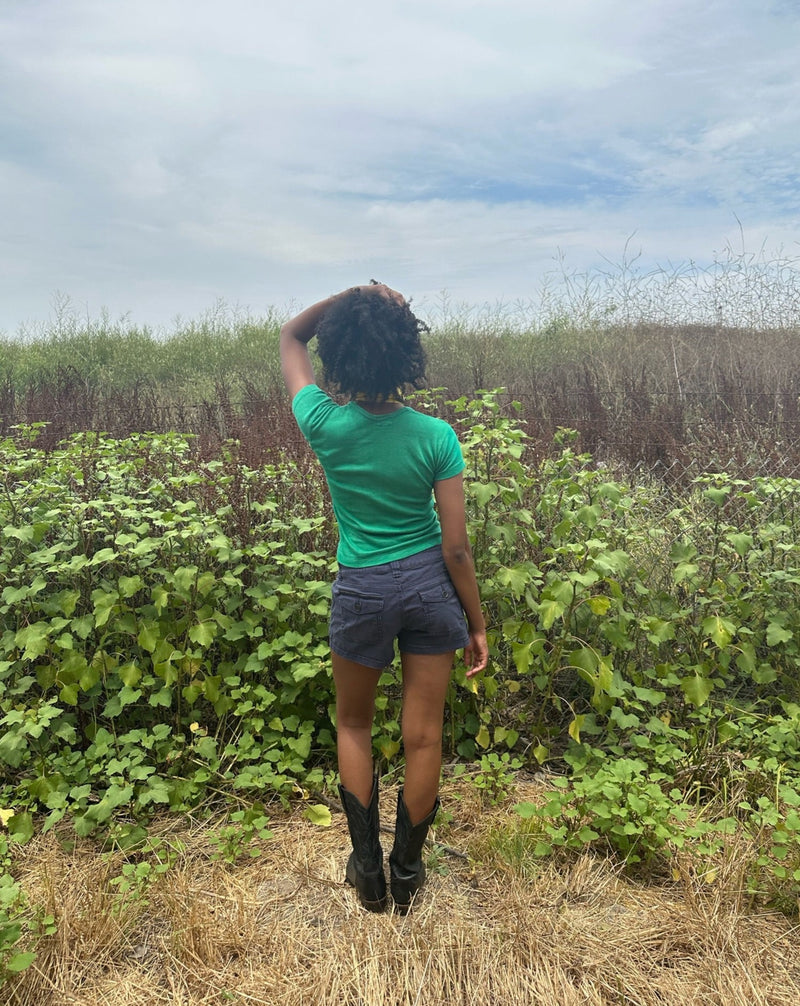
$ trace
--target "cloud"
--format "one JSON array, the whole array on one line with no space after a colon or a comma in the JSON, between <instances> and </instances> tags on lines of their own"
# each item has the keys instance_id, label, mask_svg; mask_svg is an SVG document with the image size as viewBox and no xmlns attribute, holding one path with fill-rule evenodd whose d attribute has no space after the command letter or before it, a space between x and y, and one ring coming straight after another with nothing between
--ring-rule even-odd
<instances>
[{"instance_id":1,"label":"cloud","mask_svg":"<svg viewBox=\"0 0 800 1006\"><path fill-rule=\"evenodd\" d=\"M94 311L104 304L154 324L198 312L218 297L262 307L311 297L378 271L398 285L406 281L426 298L447 285L460 300L526 297L563 248L577 269L617 257L634 231L650 261L710 257L742 218L753 241L795 242L798 219L798 137L800 133L800 17L794 5L683 0L649 5L626 0L497 0L492 5L464 0L349 1L334 8L320 0L300 0L288 7L245 0L111 4L97 0L40 0L0 8L0 29L6 42L0 72L0 203L5 229L0 241L0 330L12 331L25 319L44 316L53 290L62 289Z\"/></svg>"}]
</instances>

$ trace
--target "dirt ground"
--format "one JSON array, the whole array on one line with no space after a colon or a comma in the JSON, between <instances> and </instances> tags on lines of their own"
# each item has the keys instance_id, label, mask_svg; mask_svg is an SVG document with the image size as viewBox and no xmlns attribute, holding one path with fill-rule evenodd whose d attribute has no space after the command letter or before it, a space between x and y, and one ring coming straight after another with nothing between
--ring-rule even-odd
<instances>
[{"instance_id":1,"label":"dirt ground","mask_svg":"<svg viewBox=\"0 0 800 1006\"><path fill-rule=\"evenodd\" d=\"M91 842L64 842L65 832L36 839L20 850L17 873L34 902L47 905L58 920L58 933L40 942L36 963L0 991L1 1006L217 1006L259 1004L274 1006L407 1006L512 1004L516 1006L603 1006L610 1003L643 1006L796 1006L800 1001L800 943L796 919L756 909L742 896L735 863L721 866L711 884L678 866L673 877L637 882L622 876L619 866L593 856L539 863L528 856L513 802L534 796L535 784L514 793L502 804L488 809L464 782L444 787L443 802L452 819L435 833L441 843L428 850L430 876L410 916L366 914L342 879L349 844L344 817L334 812L330 827L315 826L302 816L302 809L272 815L273 839L260 844L262 855L231 866L212 858L209 827L173 817L159 824L164 839L180 838L185 847L176 863L139 895L122 895L110 881L120 874L123 857L101 855ZM382 819L391 826L395 791L390 787L381 796Z\"/></svg>"}]
</instances>

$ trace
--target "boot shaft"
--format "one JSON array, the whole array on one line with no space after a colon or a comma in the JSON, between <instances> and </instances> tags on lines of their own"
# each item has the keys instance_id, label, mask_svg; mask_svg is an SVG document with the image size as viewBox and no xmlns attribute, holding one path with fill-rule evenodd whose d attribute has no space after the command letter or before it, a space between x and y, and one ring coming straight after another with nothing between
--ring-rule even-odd
<instances>
[{"instance_id":1,"label":"boot shaft","mask_svg":"<svg viewBox=\"0 0 800 1006\"><path fill-rule=\"evenodd\" d=\"M383 854L379 839L378 782L377 774L374 778L372 792L368 806L362 805L355 795L351 793L340 784L339 791L346 816L353 849L346 867L346 882L355 887L362 906L372 912L382 912L386 906L386 883L383 864Z\"/></svg>"},{"instance_id":2,"label":"boot shaft","mask_svg":"<svg viewBox=\"0 0 800 1006\"><path fill-rule=\"evenodd\" d=\"M392 861L407 868L414 868L417 864L421 864L421 854L429 829L435 818L440 806L440 800L437 796L432 809L426 817L415 825L412 825L401 787L398 795L394 845L391 854Z\"/></svg>"},{"instance_id":3,"label":"boot shaft","mask_svg":"<svg viewBox=\"0 0 800 1006\"><path fill-rule=\"evenodd\" d=\"M380 830L378 796L378 778L376 774L373 779L373 787L368 805L364 806L355 795L351 793L340 784L339 789L340 796L345 813L352 844L357 858L371 862L382 859L382 851L379 840Z\"/></svg>"}]
</instances>

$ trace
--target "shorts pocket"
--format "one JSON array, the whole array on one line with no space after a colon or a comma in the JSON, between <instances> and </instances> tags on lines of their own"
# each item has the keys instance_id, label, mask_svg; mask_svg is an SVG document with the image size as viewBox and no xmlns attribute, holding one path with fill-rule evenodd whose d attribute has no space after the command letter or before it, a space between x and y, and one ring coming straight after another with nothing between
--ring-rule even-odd
<instances>
[{"instance_id":1,"label":"shorts pocket","mask_svg":"<svg viewBox=\"0 0 800 1006\"><path fill-rule=\"evenodd\" d=\"M344 588L334 582L332 589L332 603L330 621L330 634L332 645L335 640L351 652L360 652L361 647L374 645L382 640L384 600L381 596L362 593L349 588Z\"/></svg>"},{"instance_id":2,"label":"shorts pocket","mask_svg":"<svg viewBox=\"0 0 800 1006\"><path fill-rule=\"evenodd\" d=\"M463 625L464 617L460 601L451 582L441 582L434 588L418 592L427 625L428 632L438 635L449 635L457 631L460 625Z\"/></svg>"}]
</instances>

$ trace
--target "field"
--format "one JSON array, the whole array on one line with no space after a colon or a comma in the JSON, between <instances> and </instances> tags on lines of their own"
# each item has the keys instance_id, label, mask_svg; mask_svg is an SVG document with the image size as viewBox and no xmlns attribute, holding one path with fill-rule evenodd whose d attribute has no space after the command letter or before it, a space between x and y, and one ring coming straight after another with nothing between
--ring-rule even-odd
<instances>
[{"instance_id":1,"label":"field","mask_svg":"<svg viewBox=\"0 0 800 1006\"><path fill-rule=\"evenodd\" d=\"M339 1004L469 1004L502 1003L577 1006L635 1003L644 1006L793 1006L800 992L800 962L796 928L783 916L757 909L743 895L737 871L744 861L732 857L714 885L687 867L668 878L626 877L619 863L590 854L539 863L524 858L524 842L512 839L515 827L510 799L536 799L543 786L520 780L508 801L488 805L473 787L445 783L443 797L453 819L435 835L469 861L434 846L429 855L430 877L416 910L408 916L364 914L342 880L347 830L337 813L330 828L320 829L296 812L272 821L273 838L263 844L263 855L233 867L214 859L216 828L171 817L153 831L179 854L161 880L120 894L114 882L126 860L119 854L101 857L93 843L79 842L71 852L54 835L36 839L22 849L17 870L33 896L57 914L61 925L19 987L8 993L10 1004L133 1006L156 1004L315 1006ZM388 811L393 793L387 791L381 806Z\"/></svg>"},{"instance_id":2,"label":"field","mask_svg":"<svg viewBox=\"0 0 800 1006\"><path fill-rule=\"evenodd\" d=\"M341 883L345 829L335 808L335 728L325 629L336 534L320 473L295 429L277 374L278 315L256 320L220 310L165 337L108 320L81 321L64 306L51 329L0 343L0 819L0 977L8 1003L281 1002L780 1003L798 1000L800 969L795 934L800 890L800 413L792 264L739 261L741 288L730 272L689 280L703 295L682 320L675 305L687 276L640 278L623 290L590 286L539 318L523 310L456 311L443 301L426 337L432 386L413 403L447 417L459 431L467 464L469 523L490 631L492 663L477 690L456 669L446 716L446 808L430 851L427 896L410 918L364 918ZM373 740L388 799L402 771L397 667L386 670ZM708 307L742 289L733 317Z\"/></svg>"}]
</instances>

